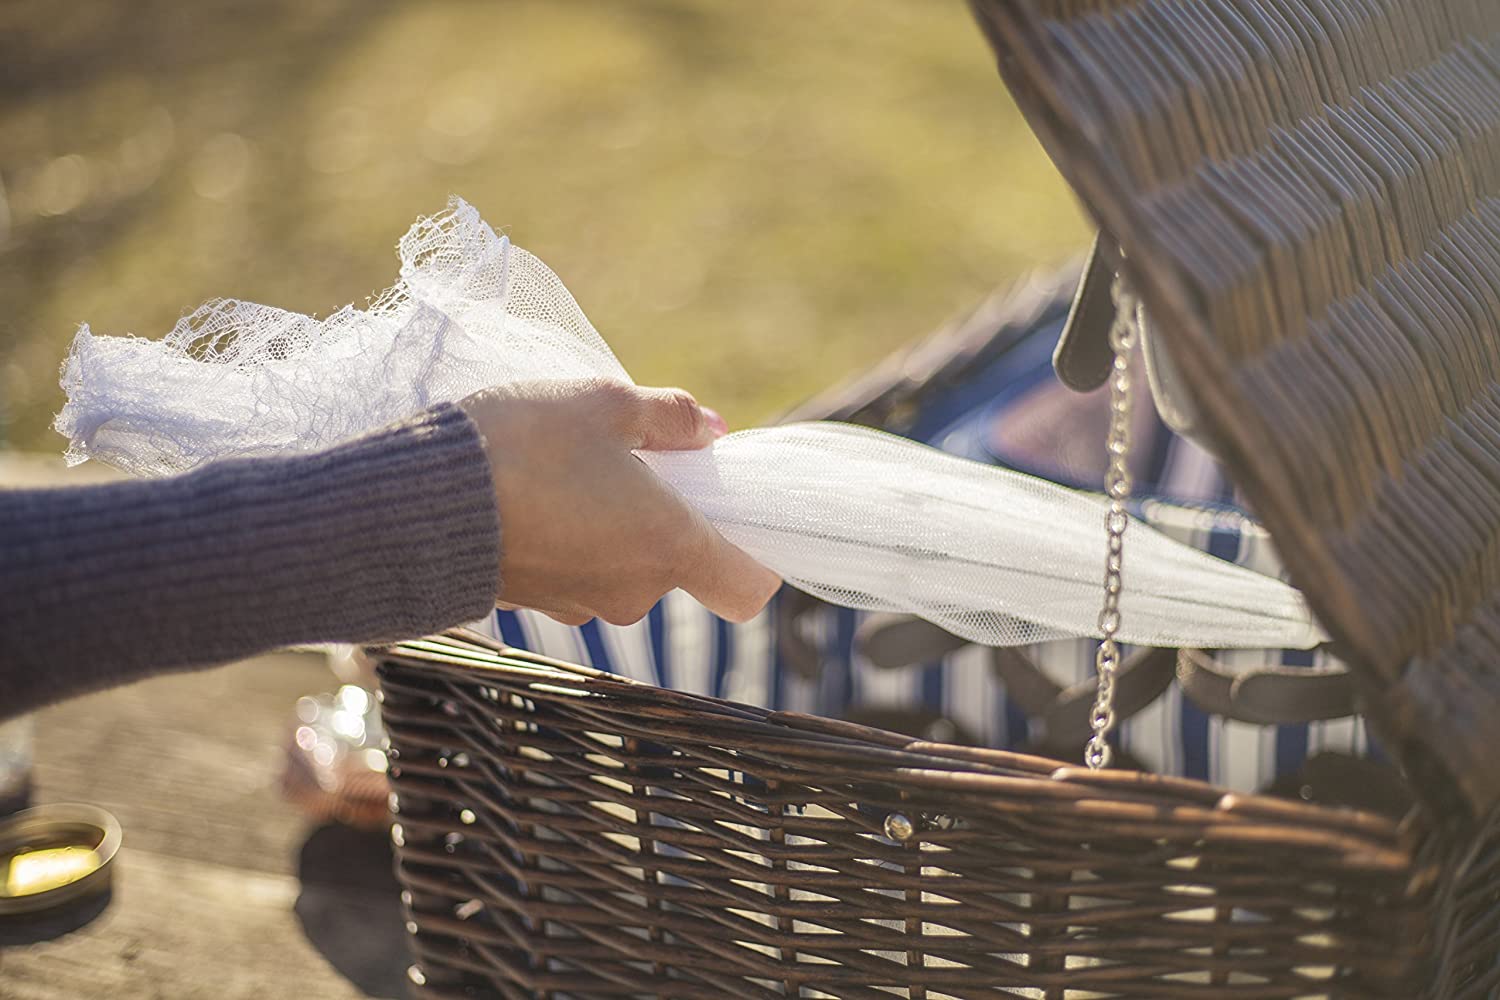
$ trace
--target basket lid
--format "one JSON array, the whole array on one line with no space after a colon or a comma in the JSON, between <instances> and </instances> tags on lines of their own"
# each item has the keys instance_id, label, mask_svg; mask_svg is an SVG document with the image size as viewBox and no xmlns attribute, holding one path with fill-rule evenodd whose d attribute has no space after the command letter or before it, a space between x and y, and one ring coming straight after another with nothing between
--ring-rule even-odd
<instances>
[{"instance_id":1,"label":"basket lid","mask_svg":"<svg viewBox=\"0 0 1500 1000\"><path fill-rule=\"evenodd\" d=\"M1365 710L1435 807L1486 811L1500 800L1500 770L1488 762L1500 718L1500 5L1490 0L1200 0L971 0L1011 90L1034 129L1109 240L1121 247L1120 265L1146 305L1153 332L1190 395L1201 428L1277 541L1285 563L1360 678Z\"/></svg>"}]
</instances>

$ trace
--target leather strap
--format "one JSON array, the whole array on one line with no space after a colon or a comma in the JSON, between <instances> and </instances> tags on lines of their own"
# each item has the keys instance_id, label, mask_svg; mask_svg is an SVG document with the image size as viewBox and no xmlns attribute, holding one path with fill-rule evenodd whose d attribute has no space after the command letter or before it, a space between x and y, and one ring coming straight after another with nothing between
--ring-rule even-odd
<instances>
[{"instance_id":1,"label":"leather strap","mask_svg":"<svg viewBox=\"0 0 1500 1000\"><path fill-rule=\"evenodd\" d=\"M897 669L916 664L931 663L969 644L966 640L952 634L930 622L910 615L880 612L871 614L862 621L855 634L855 648L875 666L884 669Z\"/></svg>"},{"instance_id":2,"label":"leather strap","mask_svg":"<svg viewBox=\"0 0 1500 1000\"><path fill-rule=\"evenodd\" d=\"M818 598L792 587L783 587L778 597L774 635L778 650L784 664L793 675L806 679L814 679L820 676L822 668L822 654L819 648L805 636L802 630L802 618L810 612L825 605Z\"/></svg>"},{"instance_id":3,"label":"leather strap","mask_svg":"<svg viewBox=\"0 0 1500 1000\"><path fill-rule=\"evenodd\" d=\"M1006 686L1006 695L1032 719L1045 726L1047 743L1054 746L1082 745L1090 734L1089 721L1097 688L1093 679L1066 687L1053 680L1020 649L1000 647L991 650L991 667ZM884 613L872 615L863 622L855 637L856 649L874 665L884 669L897 669L916 664L931 663L967 645L965 641L924 620L906 615ZM1175 651L1168 649L1139 649L1120 666L1116 682L1116 713L1122 720L1147 707L1166 690L1174 678Z\"/></svg>"},{"instance_id":4,"label":"leather strap","mask_svg":"<svg viewBox=\"0 0 1500 1000\"><path fill-rule=\"evenodd\" d=\"M1043 672L1028 656L1015 648L995 648L990 650L990 668L1004 685L1007 700L1019 706L1029 719L1040 719L1064 696L1066 689Z\"/></svg>"},{"instance_id":5,"label":"leather strap","mask_svg":"<svg viewBox=\"0 0 1500 1000\"><path fill-rule=\"evenodd\" d=\"M1344 667L1267 667L1245 672L1230 672L1220 667L1211 655L1200 650L1184 649L1178 653L1176 675L1185 695L1206 712L1240 721L1263 725L1298 724L1357 715L1358 707L1353 676Z\"/></svg>"},{"instance_id":6,"label":"leather strap","mask_svg":"<svg viewBox=\"0 0 1500 1000\"><path fill-rule=\"evenodd\" d=\"M1082 746L1091 734L1090 718L1098 691L1094 677L1068 687L1059 686L1049 678L1028 658L1015 649L995 649L992 665L1006 685L1006 692L1030 717L1044 724L1047 744L1057 746ZM1116 675L1114 706L1117 718L1122 721L1148 707L1170 686L1174 675L1175 651L1170 649L1142 648L1134 651L1120 666Z\"/></svg>"},{"instance_id":7,"label":"leather strap","mask_svg":"<svg viewBox=\"0 0 1500 1000\"><path fill-rule=\"evenodd\" d=\"M1053 366L1060 381L1070 389L1079 392L1089 392L1103 386L1114 360L1108 337L1116 311L1111 291L1119 253L1110 239L1101 232L1092 247L1065 326L1054 351Z\"/></svg>"}]
</instances>

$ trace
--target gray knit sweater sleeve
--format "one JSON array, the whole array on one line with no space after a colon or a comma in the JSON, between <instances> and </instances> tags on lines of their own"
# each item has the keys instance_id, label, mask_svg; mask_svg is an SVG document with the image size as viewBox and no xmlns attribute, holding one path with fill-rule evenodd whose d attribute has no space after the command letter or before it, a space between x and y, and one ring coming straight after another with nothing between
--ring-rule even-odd
<instances>
[{"instance_id":1,"label":"gray knit sweater sleeve","mask_svg":"<svg viewBox=\"0 0 1500 1000\"><path fill-rule=\"evenodd\" d=\"M172 670L219 663L290 644L320 641L374 642L412 637L480 618L492 610L498 587L500 532L489 468L479 430L460 408L444 404L406 422L317 454L223 461L174 478L47 490L0 491L0 717L18 714L60 699Z\"/></svg>"}]
</instances>

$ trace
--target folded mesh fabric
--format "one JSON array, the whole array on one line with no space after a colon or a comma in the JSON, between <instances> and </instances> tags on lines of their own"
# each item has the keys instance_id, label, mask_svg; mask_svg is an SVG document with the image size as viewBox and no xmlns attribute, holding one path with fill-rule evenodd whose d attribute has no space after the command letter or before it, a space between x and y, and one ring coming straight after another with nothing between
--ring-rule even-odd
<instances>
[{"instance_id":1,"label":"folded mesh fabric","mask_svg":"<svg viewBox=\"0 0 1500 1000\"><path fill-rule=\"evenodd\" d=\"M622 627L596 623L573 629L531 612L501 612L474 627L511 645L621 673L645 682L772 707L840 718L863 717L886 710L943 717L976 743L997 748L1023 748L1033 739L1032 724L988 666L988 653L973 646L932 662L894 670L877 668L855 653L853 637L865 613L831 606L814 613L806 625L823 664L816 681L792 671L776 649L775 630L781 599L751 624L734 625L717 618L683 592L666 597L637 625ZM1148 708L1121 724L1117 744L1155 772L1204 779L1233 790L1252 791L1301 770L1309 757L1325 750L1363 756L1377 753L1361 717L1283 726L1259 726L1211 717L1192 704L1174 684ZM1141 440L1148 443L1136 471L1142 516L1184 543L1267 574L1280 575L1280 564L1263 531L1236 506L1234 493L1221 468L1197 446L1176 436L1149 413ZM1014 456L994 453L992 430L1038 395L1056 392L1059 405L1080 409L1090 402L1057 384L1049 359L1062 321L1055 312L972 379L925 400L925 410L911 417L914 435L970 459L1002 463ZM1058 684L1071 685L1093 677L1095 640L1064 638L1030 645L1021 650ZM1330 666L1338 662L1321 650L1253 649L1219 652L1218 659L1225 667ZM1048 476L1066 481L1064 470L1047 468Z\"/></svg>"},{"instance_id":2,"label":"folded mesh fabric","mask_svg":"<svg viewBox=\"0 0 1500 1000\"><path fill-rule=\"evenodd\" d=\"M629 378L557 277L538 260L494 233L470 206L456 199L443 214L419 221L401 241L401 281L366 310L343 309L324 320L250 303L213 301L187 318L163 341L100 337L82 328L63 374L69 399L57 425L72 440L71 459L97 457L137 474L162 474L223 457L319 448L486 386L529 379ZM1077 680L1091 664L1091 642L1062 638L1093 632L1098 607L1104 519L1098 497L1039 479L963 462L875 432L838 425L805 424L733 434L707 453L642 456L736 542L804 589L854 607L918 612L967 638L998 644L1037 644L1032 653L1062 681ZM1024 744L1027 726L974 652L909 672L877 673L850 654L856 611L832 608L814 623L827 666L815 682L792 677L779 662L766 619L740 629L718 622L681 594L669 596L639 627L564 629L536 616L502 616L491 625L506 640L674 686L835 715L867 706L930 704L991 745ZM1227 562L1171 539L1185 529L1151 513L1129 532L1124 639L1156 645L1311 647L1322 638L1299 595L1278 581L1259 541L1220 527L1186 539ZM1363 740L1357 728L1315 727L1288 736L1255 734L1255 753L1225 753L1220 741L1251 738L1243 730L1197 717L1174 693L1123 727L1121 743L1167 773L1207 774L1211 767L1294 761L1300 748ZM926 436L952 450L983 458L983 432L966 434L961 422ZM1169 448L1163 458L1165 482L1192 464ZM995 383L1013 389L1042 370L1034 363ZM1238 788L1255 783L1248 772L1211 775Z\"/></svg>"},{"instance_id":3,"label":"folded mesh fabric","mask_svg":"<svg viewBox=\"0 0 1500 1000\"><path fill-rule=\"evenodd\" d=\"M218 458L320 448L481 388L533 379L629 378L559 279L536 258L496 235L470 206L456 199L445 213L418 222L400 242L401 280L367 310L343 309L324 320L248 303L215 301L187 318L162 342L78 334L63 377L70 401L57 419L76 459L94 456L138 474L168 473ZM1105 505L1099 496L954 456L867 428L818 422L742 431L700 452L643 452L641 457L734 542L803 590L848 607L916 613L971 641L1005 646L1097 633ZM1215 647L1313 646L1323 638L1300 594L1279 580L1204 554L1138 522L1129 531L1121 639L1150 645Z\"/></svg>"}]
</instances>

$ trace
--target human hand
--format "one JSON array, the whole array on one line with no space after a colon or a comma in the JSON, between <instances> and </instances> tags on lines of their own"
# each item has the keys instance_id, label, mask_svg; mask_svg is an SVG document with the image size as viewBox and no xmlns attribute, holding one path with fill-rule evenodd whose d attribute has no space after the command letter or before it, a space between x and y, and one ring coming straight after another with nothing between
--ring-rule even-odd
<instances>
[{"instance_id":1,"label":"human hand","mask_svg":"<svg viewBox=\"0 0 1500 1000\"><path fill-rule=\"evenodd\" d=\"M578 625L596 617L617 625L638 621L666 592L680 587L723 618L743 622L759 612L778 588L781 580L724 539L703 517L632 454L632 450L691 450L705 447L725 431L722 419L681 390L644 388L600 380L527 384L482 391L459 403L484 434L500 514L502 549L500 606L534 608L565 624Z\"/></svg>"}]
</instances>

